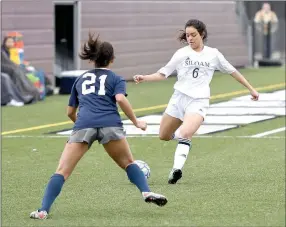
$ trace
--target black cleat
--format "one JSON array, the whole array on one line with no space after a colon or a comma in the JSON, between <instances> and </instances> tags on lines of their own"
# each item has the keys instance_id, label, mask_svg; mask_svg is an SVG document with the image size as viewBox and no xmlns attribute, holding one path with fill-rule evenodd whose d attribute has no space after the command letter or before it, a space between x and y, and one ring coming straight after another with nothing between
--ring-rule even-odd
<instances>
[{"instance_id":1,"label":"black cleat","mask_svg":"<svg viewBox=\"0 0 286 227\"><path fill-rule=\"evenodd\" d=\"M168 201L166 197L162 195L151 192L147 192L149 193L144 193L143 197L144 197L145 202L149 203L153 203L157 205L162 207L162 206L166 205Z\"/></svg>"},{"instance_id":2,"label":"black cleat","mask_svg":"<svg viewBox=\"0 0 286 227\"><path fill-rule=\"evenodd\" d=\"M182 178L182 171L179 169L172 169L172 171L170 173L168 183L171 184L176 184L178 180Z\"/></svg>"}]
</instances>

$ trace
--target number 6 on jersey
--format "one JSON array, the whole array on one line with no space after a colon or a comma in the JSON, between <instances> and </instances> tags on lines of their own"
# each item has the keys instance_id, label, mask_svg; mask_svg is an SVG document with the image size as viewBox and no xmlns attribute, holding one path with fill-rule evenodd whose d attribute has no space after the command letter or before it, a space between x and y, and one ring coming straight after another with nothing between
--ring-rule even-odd
<instances>
[{"instance_id":1,"label":"number 6 on jersey","mask_svg":"<svg viewBox=\"0 0 286 227\"><path fill-rule=\"evenodd\" d=\"M193 71L193 78L197 78L199 74L198 75L199 69L200 68L195 68Z\"/></svg>"},{"instance_id":2,"label":"number 6 on jersey","mask_svg":"<svg viewBox=\"0 0 286 227\"><path fill-rule=\"evenodd\" d=\"M96 75L92 73L87 73L83 75L83 78L89 78L91 79L86 79L82 84L82 94L85 95L92 93L96 92L95 91ZM100 83L100 87L98 93L98 95L104 95L106 94L105 87L105 82L107 75L102 75L99 77Z\"/></svg>"}]
</instances>

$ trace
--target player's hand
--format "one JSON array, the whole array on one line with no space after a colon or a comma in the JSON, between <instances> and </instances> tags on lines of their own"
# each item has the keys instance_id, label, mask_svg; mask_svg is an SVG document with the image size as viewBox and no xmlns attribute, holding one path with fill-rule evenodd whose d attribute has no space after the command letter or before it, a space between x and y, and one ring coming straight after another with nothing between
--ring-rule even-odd
<instances>
[{"instance_id":1,"label":"player's hand","mask_svg":"<svg viewBox=\"0 0 286 227\"><path fill-rule=\"evenodd\" d=\"M257 101L259 98L259 93L255 90L251 90L250 93L252 97L251 99L254 101Z\"/></svg>"},{"instance_id":2,"label":"player's hand","mask_svg":"<svg viewBox=\"0 0 286 227\"><path fill-rule=\"evenodd\" d=\"M133 78L136 84L138 84L144 81L144 76L142 75L137 75L133 76Z\"/></svg>"},{"instance_id":3,"label":"player's hand","mask_svg":"<svg viewBox=\"0 0 286 227\"><path fill-rule=\"evenodd\" d=\"M144 121L138 121L138 119L135 125L136 127L141 129L141 130L145 131L147 127L147 123Z\"/></svg>"}]
</instances>

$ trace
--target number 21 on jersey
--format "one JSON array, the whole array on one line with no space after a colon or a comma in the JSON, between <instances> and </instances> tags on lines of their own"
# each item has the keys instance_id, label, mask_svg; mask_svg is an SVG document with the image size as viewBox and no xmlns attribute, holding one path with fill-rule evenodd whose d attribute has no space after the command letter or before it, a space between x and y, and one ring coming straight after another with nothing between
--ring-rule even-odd
<instances>
[{"instance_id":1,"label":"number 21 on jersey","mask_svg":"<svg viewBox=\"0 0 286 227\"><path fill-rule=\"evenodd\" d=\"M92 73L87 73L83 75L83 78L85 78L84 82L82 84L82 94L85 95L96 92L95 91L96 75ZM108 75L102 75L99 77L100 83L100 87L97 94L102 96L106 94L105 87L105 83L107 76Z\"/></svg>"}]
</instances>

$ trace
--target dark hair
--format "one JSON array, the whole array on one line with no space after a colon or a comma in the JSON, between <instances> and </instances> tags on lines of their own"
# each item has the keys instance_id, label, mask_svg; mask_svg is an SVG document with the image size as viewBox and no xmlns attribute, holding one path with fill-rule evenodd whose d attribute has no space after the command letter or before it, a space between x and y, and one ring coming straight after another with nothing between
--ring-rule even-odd
<instances>
[{"instance_id":1,"label":"dark hair","mask_svg":"<svg viewBox=\"0 0 286 227\"><path fill-rule=\"evenodd\" d=\"M114 53L113 46L108 42L101 42L99 39L99 34L94 40L94 35L91 35L91 33L89 33L89 37L87 42L84 44L81 52L79 55L80 59L94 61L95 63L95 67L105 67L109 65L111 61L116 57L114 57Z\"/></svg>"},{"instance_id":2,"label":"dark hair","mask_svg":"<svg viewBox=\"0 0 286 227\"><path fill-rule=\"evenodd\" d=\"M10 39L14 40L12 36L5 36L2 43L2 48L7 49L6 44L7 40Z\"/></svg>"},{"instance_id":3,"label":"dark hair","mask_svg":"<svg viewBox=\"0 0 286 227\"><path fill-rule=\"evenodd\" d=\"M181 32L178 38L179 41L183 43L187 43L186 32L185 30L187 27L194 27L202 37L203 41L205 42L207 39L208 34L207 31L206 26L202 21L195 19L189 19L185 25L185 28L184 30L179 31Z\"/></svg>"}]
</instances>

